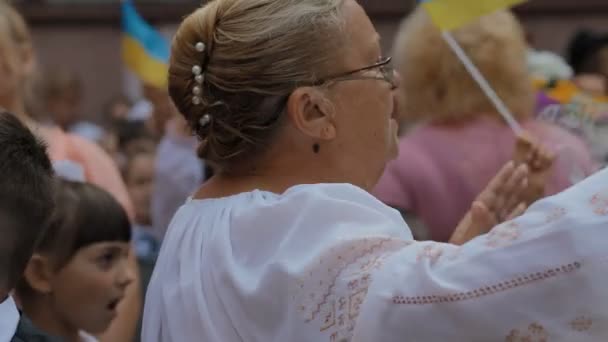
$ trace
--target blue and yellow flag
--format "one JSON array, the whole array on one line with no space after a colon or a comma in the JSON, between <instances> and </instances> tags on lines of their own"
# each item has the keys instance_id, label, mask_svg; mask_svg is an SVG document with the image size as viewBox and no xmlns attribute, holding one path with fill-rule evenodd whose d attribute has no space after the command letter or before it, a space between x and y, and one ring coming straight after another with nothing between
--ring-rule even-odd
<instances>
[{"instance_id":1,"label":"blue and yellow flag","mask_svg":"<svg viewBox=\"0 0 608 342\"><path fill-rule=\"evenodd\" d=\"M131 0L124 0L122 3L122 28L123 32L122 45L122 55L124 62L127 66L143 83L160 88L164 88L167 84L168 66L170 50L170 45L168 40L158 31L144 20L137 11Z\"/></svg>"},{"instance_id":2,"label":"blue and yellow flag","mask_svg":"<svg viewBox=\"0 0 608 342\"><path fill-rule=\"evenodd\" d=\"M526 1L527 0L419 0L423 7L427 10L433 21L439 28L445 31L449 31L463 26L479 17Z\"/></svg>"}]
</instances>

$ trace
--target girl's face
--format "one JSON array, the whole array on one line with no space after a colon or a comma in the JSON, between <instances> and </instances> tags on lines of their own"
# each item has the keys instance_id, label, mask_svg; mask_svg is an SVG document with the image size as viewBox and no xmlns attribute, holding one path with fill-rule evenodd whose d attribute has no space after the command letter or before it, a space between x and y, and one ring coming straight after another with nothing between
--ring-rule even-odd
<instances>
[{"instance_id":1,"label":"girl's face","mask_svg":"<svg viewBox=\"0 0 608 342\"><path fill-rule=\"evenodd\" d=\"M52 303L57 318L62 325L95 334L101 333L106 330L116 315L118 304L122 299L128 285L133 281L134 277L128 263L130 244L126 242L102 242L92 244L77 251L67 264L53 275L52 282Z\"/></svg>"},{"instance_id":2,"label":"girl's face","mask_svg":"<svg viewBox=\"0 0 608 342\"><path fill-rule=\"evenodd\" d=\"M151 222L151 216L150 212L151 208L151 200L154 182L154 166L155 160L153 154L137 154L129 164L130 164L129 170L127 170L126 181L128 191L135 208L136 218L137 223L144 225L149 225Z\"/></svg>"}]
</instances>

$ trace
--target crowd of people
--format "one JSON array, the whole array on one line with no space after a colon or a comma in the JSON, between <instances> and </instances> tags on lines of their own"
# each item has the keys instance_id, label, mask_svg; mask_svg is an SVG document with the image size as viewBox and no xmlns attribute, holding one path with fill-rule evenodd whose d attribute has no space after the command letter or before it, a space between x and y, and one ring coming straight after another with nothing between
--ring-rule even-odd
<instances>
[{"instance_id":1,"label":"crowd of people","mask_svg":"<svg viewBox=\"0 0 608 342\"><path fill-rule=\"evenodd\" d=\"M608 224L608 174L601 170L608 160L608 138L603 125L608 119L608 35L584 31L572 39L566 58L537 50L515 15L508 11L497 11L453 32L453 36L495 90L524 132L514 132L458 59L422 7L415 8L399 27L390 58L380 50L379 36L363 8L354 0L211 0L183 20L173 39L166 88L142 84L142 98L134 102L119 94L110 98L97 117L81 115L83 85L68 65L48 66L38 60L26 21L12 6L0 1L0 201L0 341L130 342L209 341L602 341L608 338L608 293L603 287L605 264L603 228Z\"/></svg>"}]
</instances>

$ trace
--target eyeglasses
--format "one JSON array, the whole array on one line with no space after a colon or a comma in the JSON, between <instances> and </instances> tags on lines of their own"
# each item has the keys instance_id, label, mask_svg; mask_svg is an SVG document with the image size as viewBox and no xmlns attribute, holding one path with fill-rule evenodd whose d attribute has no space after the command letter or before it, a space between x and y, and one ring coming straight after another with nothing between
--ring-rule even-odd
<instances>
[{"instance_id":1,"label":"eyeglasses","mask_svg":"<svg viewBox=\"0 0 608 342\"><path fill-rule=\"evenodd\" d=\"M368 79L383 80L390 84L393 90L397 87L395 71L393 67L389 65L393 57L386 57L374 64L361 68L343 73L338 74L327 77L314 82L313 86L319 86L331 82L335 82L355 80ZM377 69L381 72L381 76L377 76L355 75L362 72Z\"/></svg>"},{"instance_id":2,"label":"eyeglasses","mask_svg":"<svg viewBox=\"0 0 608 342\"><path fill-rule=\"evenodd\" d=\"M397 86L395 69L390 64L392 57L387 57L371 65L354 70L334 75L320 79L309 85L312 86L320 86L332 82L336 82L356 80L363 80L368 79L385 81L391 85L391 91L398 87ZM276 118L278 118L284 110L291 93L287 94L280 98L276 113ZM382 76L377 76L355 75L372 69L378 69Z\"/></svg>"}]
</instances>

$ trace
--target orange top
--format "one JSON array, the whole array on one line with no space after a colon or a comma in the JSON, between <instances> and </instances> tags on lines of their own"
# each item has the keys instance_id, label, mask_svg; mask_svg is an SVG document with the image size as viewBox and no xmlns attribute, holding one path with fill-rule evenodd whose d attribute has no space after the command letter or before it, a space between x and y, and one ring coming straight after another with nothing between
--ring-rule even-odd
<instances>
[{"instance_id":1,"label":"orange top","mask_svg":"<svg viewBox=\"0 0 608 342\"><path fill-rule=\"evenodd\" d=\"M134 211L125 185L118 169L116 165L109 155L97 145L80 137L64 132L60 129L55 127L39 127L38 132L48 145L48 151L50 158L54 161L60 161L67 160L79 164L84 169L85 179L111 193L125 209L132 219Z\"/></svg>"}]
</instances>

